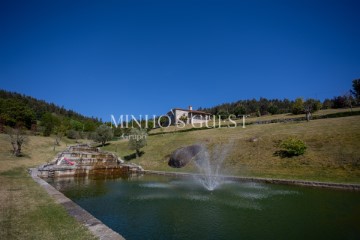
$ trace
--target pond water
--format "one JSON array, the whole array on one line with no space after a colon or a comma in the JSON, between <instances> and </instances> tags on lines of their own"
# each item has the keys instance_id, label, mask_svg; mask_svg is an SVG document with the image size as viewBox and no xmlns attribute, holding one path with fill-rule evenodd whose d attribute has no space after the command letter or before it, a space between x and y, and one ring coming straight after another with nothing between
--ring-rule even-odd
<instances>
[{"instance_id":1,"label":"pond water","mask_svg":"<svg viewBox=\"0 0 360 240\"><path fill-rule=\"evenodd\" d=\"M113 178L97 177L57 179L50 181L52 185L104 223L128 239L245 239L360 239L360 192L355 192L268 184L231 182L225 182L218 188L213 191L209 191L192 178L186 178L150 175L144 175L136 177L123 177Z\"/></svg>"}]
</instances>

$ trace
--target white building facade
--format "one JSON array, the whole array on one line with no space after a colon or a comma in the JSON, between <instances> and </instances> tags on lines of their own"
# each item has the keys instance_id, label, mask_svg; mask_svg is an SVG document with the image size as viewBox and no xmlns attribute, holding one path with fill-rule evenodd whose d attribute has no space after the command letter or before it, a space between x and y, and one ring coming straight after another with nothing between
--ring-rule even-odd
<instances>
[{"instance_id":1,"label":"white building facade","mask_svg":"<svg viewBox=\"0 0 360 240\"><path fill-rule=\"evenodd\" d=\"M171 124L173 125L177 125L181 123L181 121L187 124L205 123L211 119L211 115L212 114L201 111L193 110L191 105L188 109L175 108L171 110L168 114L171 120Z\"/></svg>"}]
</instances>

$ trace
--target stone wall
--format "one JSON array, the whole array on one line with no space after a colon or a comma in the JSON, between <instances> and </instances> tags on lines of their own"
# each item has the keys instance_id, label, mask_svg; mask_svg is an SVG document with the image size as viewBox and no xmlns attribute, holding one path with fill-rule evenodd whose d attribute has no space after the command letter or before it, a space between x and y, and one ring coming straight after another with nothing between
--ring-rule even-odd
<instances>
[{"instance_id":1,"label":"stone wall","mask_svg":"<svg viewBox=\"0 0 360 240\"><path fill-rule=\"evenodd\" d=\"M125 164L124 161L114 154L108 152L104 152L97 148L86 145L76 145L68 147L65 151L58 154L49 164L45 164L38 167L39 176L44 178L55 177L80 176L84 176L92 174L104 173L115 174L121 174L131 172L142 172L143 170L141 167L135 164Z\"/></svg>"}]
</instances>

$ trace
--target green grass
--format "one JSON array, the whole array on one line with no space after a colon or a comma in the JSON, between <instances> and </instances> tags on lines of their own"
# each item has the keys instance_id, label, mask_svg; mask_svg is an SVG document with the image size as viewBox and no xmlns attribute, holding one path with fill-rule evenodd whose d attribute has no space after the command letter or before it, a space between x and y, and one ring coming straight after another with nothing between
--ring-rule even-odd
<instances>
[{"instance_id":1,"label":"green grass","mask_svg":"<svg viewBox=\"0 0 360 240\"><path fill-rule=\"evenodd\" d=\"M234 175L278 178L311 180L337 182L360 183L360 116L353 116L343 118L323 119L306 122L280 123L257 125L250 125L245 128L225 128L196 131L170 133L163 135L148 136L148 145L143 149L145 153L142 157L130 161L141 165L146 169L168 171L195 171L194 166L189 165L181 169L170 168L167 164L169 156L174 150L180 147L196 143L206 143L210 149L214 146L231 142L233 146L224 163L225 173ZM275 146L277 141L295 136L305 142L308 147L304 155L290 158L282 158L273 154L279 149ZM115 152L122 157L134 153L127 149L127 140L120 140L110 144L103 149ZM253 137L258 137L258 142L252 142L248 140Z\"/></svg>"},{"instance_id":2,"label":"green grass","mask_svg":"<svg viewBox=\"0 0 360 240\"><path fill-rule=\"evenodd\" d=\"M163 135L148 136L148 145L144 148L145 154L140 158L130 161L139 164L146 169L168 171L183 171L190 172L195 171L195 167L191 164L181 169L170 168L167 164L169 156L176 148L196 143L204 143L211 149L218 145L225 144L231 142L233 146L224 163L225 174L244 176L264 177L311 180L335 182L360 183L360 116L326 119L307 122L281 123L257 125L250 125L245 128L226 128L197 131L170 133ZM0 133L0 239L93 239L92 235L81 225L68 215L65 210L54 202L41 187L36 184L27 173L27 169L51 160L57 152L53 151L53 138L36 136L30 137L29 143L23 147L25 157L15 158L10 152L11 146L6 135ZM275 143L290 136L296 136L304 141L307 145L306 153L301 156L290 158L283 158L273 155L278 150ZM128 149L126 140L111 142L112 143L102 149L115 152L122 157L134 153ZM66 145L64 143L55 150L59 151L65 149ZM255 142L250 142L249 139L255 137L259 139ZM73 144L72 140L65 139L66 144Z\"/></svg>"},{"instance_id":3,"label":"green grass","mask_svg":"<svg viewBox=\"0 0 360 240\"><path fill-rule=\"evenodd\" d=\"M51 160L55 154L52 147L53 139L42 137L30 137L30 141L24 148L25 157L16 158L10 154L11 147L6 135L0 133L0 232L0 239L95 239L88 230L80 224L73 218L69 216L63 207L55 203L53 199L36 183L32 179L27 172L27 168L32 167ZM63 145L59 149L63 149L67 146Z\"/></svg>"},{"instance_id":4,"label":"green grass","mask_svg":"<svg viewBox=\"0 0 360 240\"><path fill-rule=\"evenodd\" d=\"M246 124L252 124L257 122L261 122L279 120L292 119L305 118L305 114L295 115L291 113L284 113L286 114L266 115L258 117L252 116L246 118ZM174 126L170 126L166 128L159 128L151 130L150 134L159 134L173 132L184 132L194 130L203 130L202 127L206 129L206 125L196 124L193 125L189 124L181 128ZM313 118L322 118L327 115L330 117L338 113L340 118L342 114L350 113L351 109L347 108L343 109L330 109L320 110L312 114ZM218 118L215 122L211 121L209 122L208 126L212 127L214 126L218 127L220 125L224 127L229 125L233 125L234 123L227 120L224 120L219 123ZM243 119L235 119L237 126L242 126L243 122ZM352 110L354 112L360 112L360 107L357 107Z\"/></svg>"}]
</instances>

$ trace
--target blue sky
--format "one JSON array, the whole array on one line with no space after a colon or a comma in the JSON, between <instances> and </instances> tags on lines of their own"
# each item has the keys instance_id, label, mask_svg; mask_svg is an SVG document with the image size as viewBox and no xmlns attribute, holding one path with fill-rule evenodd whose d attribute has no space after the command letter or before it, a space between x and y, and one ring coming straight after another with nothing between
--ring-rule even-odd
<instances>
[{"instance_id":1,"label":"blue sky","mask_svg":"<svg viewBox=\"0 0 360 240\"><path fill-rule=\"evenodd\" d=\"M124 1L25 1L9 0L0 2L0 88L33 96L79 112L86 115L99 117L110 121L110 114L162 114L174 107L209 107L220 103L252 98L284 98L309 97L322 99L342 94L351 88L351 81L360 77L360 1L339 0L314 1L278 1L264 0L230 1L195 0L139 1L134 0Z\"/></svg>"}]
</instances>

